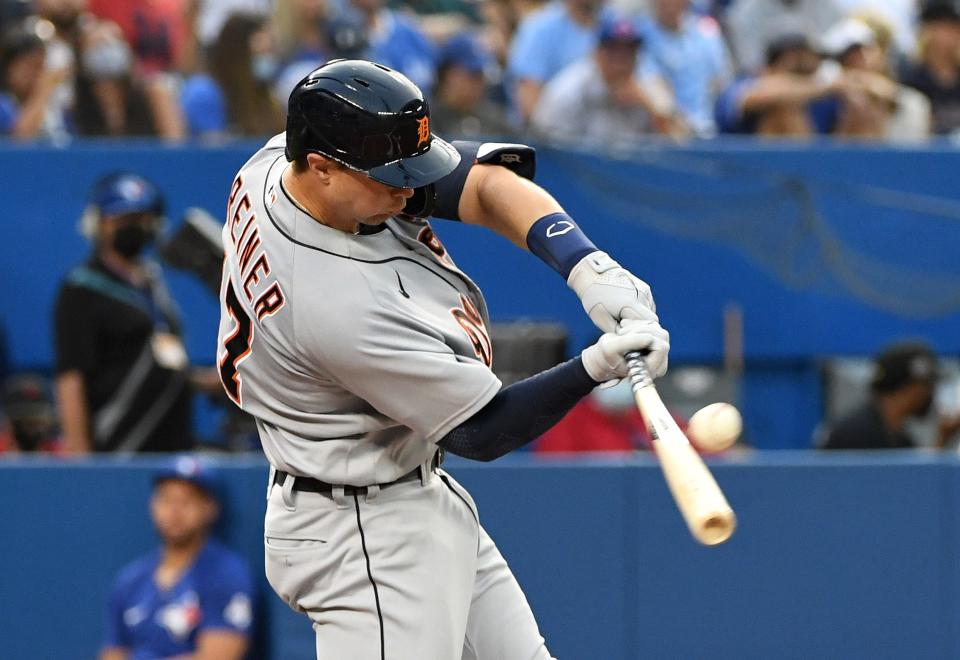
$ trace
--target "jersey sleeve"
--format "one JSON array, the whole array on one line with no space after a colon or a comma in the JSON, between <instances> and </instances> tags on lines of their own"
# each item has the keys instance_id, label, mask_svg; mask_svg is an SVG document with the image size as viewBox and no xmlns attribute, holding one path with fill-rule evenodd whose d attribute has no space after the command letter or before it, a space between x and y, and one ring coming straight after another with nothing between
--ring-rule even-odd
<instances>
[{"instance_id":1,"label":"jersey sleeve","mask_svg":"<svg viewBox=\"0 0 960 660\"><path fill-rule=\"evenodd\" d=\"M312 315L300 315L297 322L297 336L304 349L322 367L324 375L369 404L385 416L435 442L456 426L479 410L500 390L501 382L480 360L459 356L446 344L440 331L412 314L405 314L398 310L379 307L364 314L346 332L346 327L330 323L329 311L313 306ZM339 309L348 309L345 302Z\"/></svg>"},{"instance_id":2,"label":"jersey sleeve","mask_svg":"<svg viewBox=\"0 0 960 660\"><path fill-rule=\"evenodd\" d=\"M122 579L117 579L114 584L108 599L102 644L102 648L129 648L130 644L127 628L123 622L124 594L125 590Z\"/></svg>"},{"instance_id":3,"label":"jersey sleeve","mask_svg":"<svg viewBox=\"0 0 960 660\"><path fill-rule=\"evenodd\" d=\"M61 373L73 370L88 372L94 369L96 365L95 334L94 322L82 290L68 284L61 288L55 304L54 322L56 361L56 372Z\"/></svg>"},{"instance_id":4,"label":"jersey sleeve","mask_svg":"<svg viewBox=\"0 0 960 660\"><path fill-rule=\"evenodd\" d=\"M217 573L211 576L206 585L205 593L201 596L202 620L199 628L201 633L207 630L227 630L246 636L250 634L253 621L253 587L251 574L246 565L239 559L233 559L228 562L222 562Z\"/></svg>"}]
</instances>

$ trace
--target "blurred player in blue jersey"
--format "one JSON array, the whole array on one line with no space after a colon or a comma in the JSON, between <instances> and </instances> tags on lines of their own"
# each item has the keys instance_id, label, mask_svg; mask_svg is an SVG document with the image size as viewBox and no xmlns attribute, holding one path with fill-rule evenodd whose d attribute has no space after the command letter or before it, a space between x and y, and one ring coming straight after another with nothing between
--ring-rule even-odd
<instances>
[{"instance_id":1,"label":"blurred player in blue jersey","mask_svg":"<svg viewBox=\"0 0 960 660\"><path fill-rule=\"evenodd\" d=\"M116 579L109 599L105 639L99 660L125 660L180 657L232 660L243 658L248 650L253 619L253 587L249 566L236 554L208 537L219 512L212 472L195 459L181 456L168 468L156 473L150 505L151 515L163 546L123 568Z\"/></svg>"}]
</instances>

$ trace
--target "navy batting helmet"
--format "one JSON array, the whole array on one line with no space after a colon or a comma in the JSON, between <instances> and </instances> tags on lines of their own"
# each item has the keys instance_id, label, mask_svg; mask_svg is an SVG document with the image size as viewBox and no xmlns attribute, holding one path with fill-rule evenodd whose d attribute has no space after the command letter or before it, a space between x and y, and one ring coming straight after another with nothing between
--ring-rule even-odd
<instances>
[{"instance_id":1,"label":"navy batting helmet","mask_svg":"<svg viewBox=\"0 0 960 660\"><path fill-rule=\"evenodd\" d=\"M139 175L129 172L116 172L103 177L94 184L88 199L88 203L81 221L81 232L87 236L93 236L96 230L96 225L101 217L121 215L132 213L151 213L162 219L165 209L164 197L156 185Z\"/></svg>"},{"instance_id":2,"label":"navy batting helmet","mask_svg":"<svg viewBox=\"0 0 960 660\"><path fill-rule=\"evenodd\" d=\"M428 105L421 91L405 76L382 65L362 60L334 60L316 69L299 82L289 97L286 133L286 158L292 161L311 153L318 153L390 186L416 188L430 184L452 172L460 161L459 153L448 143L431 134Z\"/></svg>"}]
</instances>

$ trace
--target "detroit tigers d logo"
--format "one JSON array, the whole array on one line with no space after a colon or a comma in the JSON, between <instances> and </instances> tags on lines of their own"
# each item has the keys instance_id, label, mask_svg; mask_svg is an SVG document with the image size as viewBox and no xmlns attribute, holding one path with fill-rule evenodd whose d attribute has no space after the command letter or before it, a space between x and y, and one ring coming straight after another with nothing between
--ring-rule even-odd
<instances>
[{"instance_id":1,"label":"detroit tigers d logo","mask_svg":"<svg viewBox=\"0 0 960 660\"><path fill-rule=\"evenodd\" d=\"M425 116L418 120L418 136L417 149L424 143L428 143L430 138L429 117Z\"/></svg>"}]
</instances>

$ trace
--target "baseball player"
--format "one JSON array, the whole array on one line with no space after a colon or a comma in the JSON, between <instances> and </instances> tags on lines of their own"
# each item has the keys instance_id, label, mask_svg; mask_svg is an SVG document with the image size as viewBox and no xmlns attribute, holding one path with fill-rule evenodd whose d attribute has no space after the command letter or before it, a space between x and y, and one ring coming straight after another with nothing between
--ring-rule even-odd
<instances>
[{"instance_id":1,"label":"baseball player","mask_svg":"<svg viewBox=\"0 0 960 660\"><path fill-rule=\"evenodd\" d=\"M271 469L265 525L266 574L277 594L313 621L318 658L352 660L542 659L550 657L522 591L479 521L471 496L440 466L444 450L472 459L492 460L540 436L596 385L625 376L624 352L645 350L650 371L659 377L667 368L668 336L658 322L649 288L597 249L550 195L531 182L534 151L525 146L446 142L431 133L428 108L420 90L401 74L367 61L337 60L316 69L296 86L289 99L286 135L275 136L242 167L232 184L223 234L226 251L221 297L219 368L228 396L254 416ZM456 265L425 218L430 215L485 226L539 256L566 278L604 335L577 358L505 388L493 374L486 305L478 288Z\"/></svg>"},{"instance_id":2,"label":"baseball player","mask_svg":"<svg viewBox=\"0 0 960 660\"><path fill-rule=\"evenodd\" d=\"M210 538L212 527L219 513L216 478L211 469L193 457L181 456L154 474L150 508L151 517L162 542L160 547L127 565L118 573L109 597L104 643L99 656L100 660L131 660L149 658L215 658L219 660L239 660L245 657L250 644L253 620L253 585L249 567L243 559L231 550Z\"/></svg>"}]
</instances>

